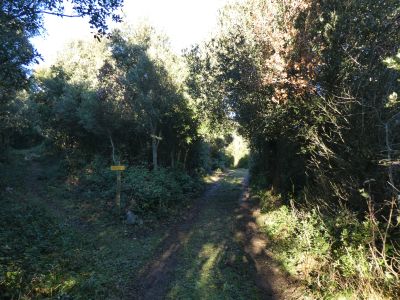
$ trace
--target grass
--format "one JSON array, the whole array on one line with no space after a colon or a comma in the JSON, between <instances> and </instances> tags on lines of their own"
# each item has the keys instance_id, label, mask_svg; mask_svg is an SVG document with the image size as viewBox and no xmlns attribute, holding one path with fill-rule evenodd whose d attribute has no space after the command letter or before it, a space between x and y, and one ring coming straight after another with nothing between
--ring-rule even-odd
<instances>
[{"instance_id":1,"label":"grass","mask_svg":"<svg viewBox=\"0 0 400 300\"><path fill-rule=\"evenodd\" d=\"M385 266L382 261L371 256L371 245L373 245L373 237L378 236L369 220L361 221L352 213L344 208L335 215L323 214L316 209L296 208L282 204L280 197L270 192L254 187L252 193L253 197L259 198L262 210L257 222L263 232L268 236L269 246L273 259L279 262L288 273L302 282L314 299L398 299L399 293L399 281L388 272L383 276L378 271Z\"/></svg>"},{"instance_id":2,"label":"grass","mask_svg":"<svg viewBox=\"0 0 400 300\"><path fill-rule=\"evenodd\" d=\"M221 185L214 195L208 199L209 203L200 214L184 247L182 256L175 275L175 279L168 293L168 299L259 299L260 295L254 284L252 275L255 271L238 243L234 238L235 234L235 216L234 211L237 206L241 191L240 184L245 174L245 170L235 170L221 180Z\"/></svg>"},{"instance_id":3,"label":"grass","mask_svg":"<svg viewBox=\"0 0 400 300\"><path fill-rule=\"evenodd\" d=\"M151 258L164 237L167 227L150 228L140 228L126 225L109 211L105 210L107 206L103 199L98 199L75 189L62 175L62 166L57 165L57 161L25 160L26 153L21 151L15 161L2 167L0 227L0 293L3 299L60 298L71 299L120 299L128 296L130 287L140 269Z\"/></svg>"}]
</instances>

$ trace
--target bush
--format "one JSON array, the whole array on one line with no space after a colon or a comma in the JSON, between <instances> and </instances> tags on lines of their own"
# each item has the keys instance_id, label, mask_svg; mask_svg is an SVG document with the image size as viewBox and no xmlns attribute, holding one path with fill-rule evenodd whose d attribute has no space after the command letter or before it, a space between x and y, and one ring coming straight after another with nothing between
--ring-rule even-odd
<instances>
[{"instance_id":1,"label":"bush","mask_svg":"<svg viewBox=\"0 0 400 300\"><path fill-rule=\"evenodd\" d=\"M111 199L115 194L116 181L116 177L114 172L110 170L110 164L107 160L100 156L95 156L91 163L87 164L86 166L81 169L79 177L80 183L79 188L84 190L85 193L92 197L96 198Z\"/></svg>"},{"instance_id":2,"label":"bush","mask_svg":"<svg viewBox=\"0 0 400 300\"><path fill-rule=\"evenodd\" d=\"M281 198L268 191L259 190L254 193L260 200L262 214L257 221L271 241L270 248L273 252L275 257L285 268L292 275L306 282L312 292L318 298L335 298L346 294L348 298L379 299L389 296L397 297L400 283L384 261L373 254L378 243L379 236L370 219L361 221L349 209L343 208L334 215L322 213L318 210L309 208L299 209L282 204Z\"/></svg>"},{"instance_id":3,"label":"bush","mask_svg":"<svg viewBox=\"0 0 400 300\"><path fill-rule=\"evenodd\" d=\"M154 171L150 171L144 167L137 166L128 168L124 175L123 189L126 200L126 205L136 212L141 213L153 212L154 213L162 213L174 208L183 203L189 198L189 195L195 194L200 191L201 186L199 181L194 179L182 171L163 168Z\"/></svg>"},{"instance_id":4,"label":"bush","mask_svg":"<svg viewBox=\"0 0 400 300\"><path fill-rule=\"evenodd\" d=\"M0 293L2 299L16 299L23 295L29 295L34 298L37 296L50 297L52 293L57 294L64 289L68 289L63 278L53 278L52 268L60 268L63 262L58 255L61 251L63 240L61 228L50 215L47 214L44 208L36 205L21 201L8 195L0 195L3 199L2 206L0 213L0 247Z\"/></svg>"},{"instance_id":5,"label":"bush","mask_svg":"<svg viewBox=\"0 0 400 300\"><path fill-rule=\"evenodd\" d=\"M185 202L200 191L202 187L201 181L198 178L192 177L182 170L178 169L160 168L151 171L144 165L129 166L122 174L122 181L121 202L122 206L135 212L140 214L151 213L165 213L174 209ZM84 190L86 194L92 198L100 198L105 200L114 199L116 190L116 176L115 172L111 171L108 162L101 157L97 157L83 169L79 177L80 182L79 188Z\"/></svg>"},{"instance_id":6,"label":"bush","mask_svg":"<svg viewBox=\"0 0 400 300\"><path fill-rule=\"evenodd\" d=\"M234 163L234 158L233 156L228 154L224 151L219 150L211 154L211 162L212 170L216 170L221 169L219 170L224 170L228 168L233 167Z\"/></svg>"},{"instance_id":7,"label":"bush","mask_svg":"<svg viewBox=\"0 0 400 300\"><path fill-rule=\"evenodd\" d=\"M239 168L249 168L249 163L250 159L249 158L249 154L247 154L241 158L240 159L238 162L236 167Z\"/></svg>"}]
</instances>

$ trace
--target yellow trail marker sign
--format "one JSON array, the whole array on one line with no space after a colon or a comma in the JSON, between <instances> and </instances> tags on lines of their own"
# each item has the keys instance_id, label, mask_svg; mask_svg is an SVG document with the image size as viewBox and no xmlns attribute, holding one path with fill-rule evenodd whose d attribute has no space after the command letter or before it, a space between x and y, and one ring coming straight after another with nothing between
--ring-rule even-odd
<instances>
[{"instance_id":1,"label":"yellow trail marker sign","mask_svg":"<svg viewBox=\"0 0 400 300\"><path fill-rule=\"evenodd\" d=\"M111 170L114 171L122 171L126 169L126 167L122 165L114 165L116 166L111 166Z\"/></svg>"}]
</instances>

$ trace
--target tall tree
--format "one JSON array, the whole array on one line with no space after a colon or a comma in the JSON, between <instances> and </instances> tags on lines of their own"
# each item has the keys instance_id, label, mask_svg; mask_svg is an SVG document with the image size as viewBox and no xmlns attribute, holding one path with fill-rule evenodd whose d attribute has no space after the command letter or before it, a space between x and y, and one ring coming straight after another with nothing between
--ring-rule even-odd
<instances>
[{"instance_id":1,"label":"tall tree","mask_svg":"<svg viewBox=\"0 0 400 300\"><path fill-rule=\"evenodd\" d=\"M113 32L110 39L103 39L102 43L77 41L70 44L57 59L55 65L47 69L36 72L34 76L37 84L33 97L35 98L42 116L42 127L48 137L61 147L78 150L84 153L112 154L114 160L123 159L133 161L150 159L155 170L159 164L175 166L177 162L185 164L197 137L197 122L189 98L185 93L184 82L185 72L182 68L182 63L169 49L166 38L157 34L152 28L145 26L135 29L117 30Z\"/></svg>"},{"instance_id":2,"label":"tall tree","mask_svg":"<svg viewBox=\"0 0 400 300\"><path fill-rule=\"evenodd\" d=\"M152 158L153 167L157 170L158 162L159 145L163 139L163 128L171 128L172 124L166 124L168 116L176 109L180 109L180 105L182 97L176 82L174 82L171 72L168 67L172 65L173 55L169 49L167 39L163 36L156 34L153 28L147 26L143 26L136 29L127 28L123 31L116 31L112 34L111 45L116 70L115 74L119 74L116 79L113 71L109 72L110 78L119 84L121 99L129 108L133 117L136 118L138 123L151 140Z\"/></svg>"},{"instance_id":3,"label":"tall tree","mask_svg":"<svg viewBox=\"0 0 400 300\"><path fill-rule=\"evenodd\" d=\"M35 1L28 0L4 0L0 2L0 122L5 122L9 117L10 113L8 104L13 100L17 92L27 87L28 81L28 67L30 63L40 60L40 55L34 48L28 39L39 34L43 31L43 19L44 15L49 14L64 17L80 17L87 16L90 18L89 22L94 30L96 36L105 34L108 28L106 20L110 16L114 21L118 21L122 18L116 12L122 6L123 0L91 0L87 1L77 0L72 0L68 2L61 0ZM0 131L3 140L6 140L7 131ZM7 143L3 143L0 147L0 153L7 147Z\"/></svg>"},{"instance_id":4,"label":"tall tree","mask_svg":"<svg viewBox=\"0 0 400 300\"><path fill-rule=\"evenodd\" d=\"M359 194L355 193L369 178L379 178L380 183L375 185L376 199L383 200L389 188L377 162L383 159L382 151L386 151L384 126L388 109L385 105L388 95L398 88L398 75L382 63L385 58L395 54L399 44L399 1L312 1L308 0L279 2L266 0L249 0L228 6L221 15L221 27L219 32L212 40L196 49L190 55L192 96L197 98L203 108L218 118L223 117L233 118L239 122L242 131L250 141L256 158L259 162L256 167L278 192L310 190L317 186L322 194L313 193L314 198L325 199L331 206L347 204L362 212L366 207Z\"/></svg>"}]
</instances>

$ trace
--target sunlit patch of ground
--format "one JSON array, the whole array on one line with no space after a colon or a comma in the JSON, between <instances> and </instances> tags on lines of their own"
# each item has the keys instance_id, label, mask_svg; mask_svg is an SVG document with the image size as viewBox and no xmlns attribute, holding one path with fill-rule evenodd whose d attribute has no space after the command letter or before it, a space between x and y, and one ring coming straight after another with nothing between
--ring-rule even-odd
<instances>
[{"instance_id":1,"label":"sunlit patch of ground","mask_svg":"<svg viewBox=\"0 0 400 300\"><path fill-rule=\"evenodd\" d=\"M174 280L171 284L167 297L173 299L260 299L260 292L256 287L251 274L255 271L235 238L235 225L236 219L234 214L241 192L241 184L247 172L246 170L235 170L227 172L226 176L222 179L220 185L213 196L207 199L208 205L201 213L198 220L193 226L192 232L183 249L183 253L178 264Z\"/></svg>"},{"instance_id":2,"label":"sunlit patch of ground","mask_svg":"<svg viewBox=\"0 0 400 300\"><path fill-rule=\"evenodd\" d=\"M222 177L223 172L219 171L214 172L213 174L207 175L204 177L204 182L207 183L213 183L217 182L220 178L221 175Z\"/></svg>"}]
</instances>

